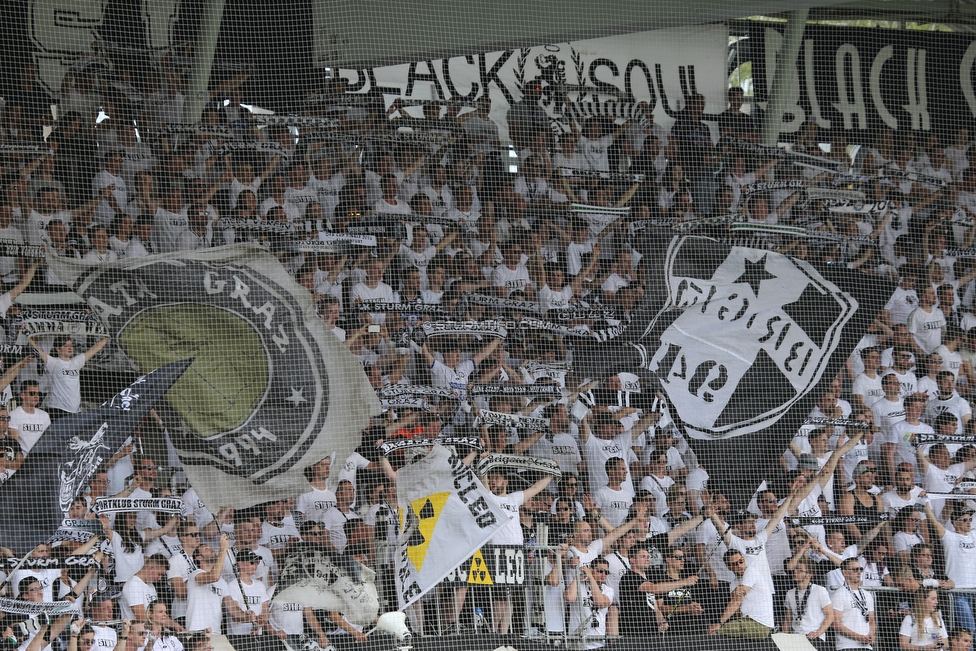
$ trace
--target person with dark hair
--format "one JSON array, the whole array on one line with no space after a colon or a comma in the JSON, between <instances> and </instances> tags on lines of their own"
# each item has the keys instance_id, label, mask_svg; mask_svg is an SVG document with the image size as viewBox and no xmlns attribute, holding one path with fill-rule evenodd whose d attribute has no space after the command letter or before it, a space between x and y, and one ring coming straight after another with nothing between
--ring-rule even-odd
<instances>
[{"instance_id":1,"label":"person with dark hair","mask_svg":"<svg viewBox=\"0 0 976 651\"><path fill-rule=\"evenodd\" d=\"M197 569L195 562L193 558L200 543L200 530L194 521L186 521L179 524L177 531L180 544L169 558L166 577L174 595L171 606L172 616L177 619L183 620L186 614L187 600L187 583L191 573Z\"/></svg>"},{"instance_id":2,"label":"person with dark hair","mask_svg":"<svg viewBox=\"0 0 976 651\"><path fill-rule=\"evenodd\" d=\"M694 558L682 547L668 546L663 549L664 565L653 569L649 575L652 584L652 591L656 596L658 608L663 615L672 634L699 634L704 632L704 619L705 609L699 600L702 596L698 584L699 576L688 567L687 558Z\"/></svg>"},{"instance_id":3,"label":"person with dark hair","mask_svg":"<svg viewBox=\"0 0 976 651\"><path fill-rule=\"evenodd\" d=\"M619 630L622 635L642 635L655 623L658 632L663 633L670 627L662 608L657 603L655 596L655 583L647 577L651 566L650 552L645 547L639 547L630 557L630 569L620 580L619 590L620 618Z\"/></svg>"},{"instance_id":4,"label":"person with dark hair","mask_svg":"<svg viewBox=\"0 0 976 651\"><path fill-rule=\"evenodd\" d=\"M99 516L107 541L110 543L115 562L115 582L124 583L144 566L144 538L136 526L136 513L132 511L121 511L115 515L114 526L105 513Z\"/></svg>"},{"instance_id":5,"label":"person with dark hair","mask_svg":"<svg viewBox=\"0 0 976 651\"><path fill-rule=\"evenodd\" d=\"M157 592L154 584L166 575L167 561L165 557L160 554L153 554L146 559L142 567L124 583L119 601L123 618L144 622L146 621L149 608L157 599Z\"/></svg>"},{"instance_id":6,"label":"person with dark hair","mask_svg":"<svg viewBox=\"0 0 976 651\"><path fill-rule=\"evenodd\" d=\"M321 522L326 513L336 505L336 494L327 488L328 480L331 473L332 457L328 456L307 467L303 471L306 478L312 486L312 490L299 496L296 500L295 511L303 515L301 520Z\"/></svg>"},{"instance_id":7,"label":"person with dark hair","mask_svg":"<svg viewBox=\"0 0 976 651\"><path fill-rule=\"evenodd\" d=\"M949 651L971 651L973 638L973 633L962 627L955 627L951 632L949 638Z\"/></svg>"},{"instance_id":8,"label":"person with dark hair","mask_svg":"<svg viewBox=\"0 0 976 651\"><path fill-rule=\"evenodd\" d=\"M955 416L955 421L956 428L953 434L962 434L967 430L972 417L972 408L968 401L960 396L956 391L956 376L950 371L940 371L936 377L937 391L929 395L923 418L927 422L934 427L937 417L947 412Z\"/></svg>"},{"instance_id":9,"label":"person with dark hair","mask_svg":"<svg viewBox=\"0 0 976 651\"><path fill-rule=\"evenodd\" d=\"M44 432L51 425L51 418L46 411L38 407L41 399L41 392L36 380L26 380L21 383L19 394L20 398L20 405L10 413L10 418L7 425L9 437L18 442L22 452L25 458Z\"/></svg>"},{"instance_id":10,"label":"person with dark hair","mask_svg":"<svg viewBox=\"0 0 976 651\"><path fill-rule=\"evenodd\" d=\"M783 620L782 631L805 635L818 650L826 651L826 632L833 625L834 613L830 595L825 587L811 582L815 569L813 560L809 558L802 558L793 571L796 587L788 591L785 598L786 616Z\"/></svg>"},{"instance_id":11,"label":"person with dark hair","mask_svg":"<svg viewBox=\"0 0 976 651\"><path fill-rule=\"evenodd\" d=\"M605 583L609 568L606 560L602 558L595 558L587 565L580 567L568 584L564 592L564 599L569 605L569 631L579 631L578 635L582 635L592 639L587 639L584 645L586 649L602 648L605 644L604 638L607 633L607 618L614 594L612 588Z\"/></svg>"},{"instance_id":12,"label":"person with dark hair","mask_svg":"<svg viewBox=\"0 0 976 651\"><path fill-rule=\"evenodd\" d=\"M80 374L86 363L101 351L109 341L108 335L102 338L83 353L74 354L74 345L70 336L63 335L55 338L52 348L54 355L49 355L39 347L34 338L29 340L44 364L46 372L51 376L51 385L46 404L47 408L52 420L81 411L81 393Z\"/></svg>"},{"instance_id":13,"label":"person with dark hair","mask_svg":"<svg viewBox=\"0 0 976 651\"><path fill-rule=\"evenodd\" d=\"M972 527L973 510L965 506L963 502L954 501L944 510L951 512L941 514L953 525L953 531L949 531L935 514L931 503L926 503L926 513L931 530L942 542L945 558L945 572L955 588L971 589L976 587L976 533ZM976 629L976 619L974 619L974 593L956 593L952 594L954 621L969 631Z\"/></svg>"},{"instance_id":14,"label":"person with dark hair","mask_svg":"<svg viewBox=\"0 0 976 651\"><path fill-rule=\"evenodd\" d=\"M832 597L832 604L835 614L832 626L836 634L836 646L838 650L854 648L871 648L877 639L874 600L873 592L862 590L862 567L856 558L849 558L844 560L841 567L844 579L844 584L837 589Z\"/></svg>"},{"instance_id":15,"label":"person with dark hair","mask_svg":"<svg viewBox=\"0 0 976 651\"><path fill-rule=\"evenodd\" d=\"M966 473L976 469L976 457L971 457L964 461L954 462L945 444L940 442L931 445L926 456L923 446L919 446L916 451L918 469L923 478L923 488L930 493L946 493L953 490L957 481ZM949 520L942 511L946 503L946 499L930 499L931 509L944 521ZM937 427L941 418L954 419L952 415L946 412L937 419ZM950 425L946 424L947 430Z\"/></svg>"},{"instance_id":16,"label":"person with dark hair","mask_svg":"<svg viewBox=\"0 0 976 651\"><path fill-rule=\"evenodd\" d=\"M717 622L710 625L707 630L708 634L719 634L732 637L759 640L767 638L775 625L772 591L768 588L758 566L748 566L742 553L736 549L730 549L725 552L723 559L726 565L735 577L730 584L731 599Z\"/></svg>"}]
</instances>

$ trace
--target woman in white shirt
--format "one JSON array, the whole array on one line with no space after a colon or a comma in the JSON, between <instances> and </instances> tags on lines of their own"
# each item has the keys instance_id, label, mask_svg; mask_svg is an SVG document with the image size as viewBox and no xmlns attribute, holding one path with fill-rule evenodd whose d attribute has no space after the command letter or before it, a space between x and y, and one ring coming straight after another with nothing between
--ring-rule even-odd
<instances>
[{"instance_id":1,"label":"woman in white shirt","mask_svg":"<svg viewBox=\"0 0 976 651\"><path fill-rule=\"evenodd\" d=\"M105 347L108 341L107 337L99 340L84 353L74 355L74 343L69 335L55 337L52 349L54 356L49 355L40 348L33 338L29 340L44 364L46 372L51 375L51 385L46 405L46 410L53 421L68 414L81 412L80 372L87 362Z\"/></svg>"},{"instance_id":2,"label":"woman in white shirt","mask_svg":"<svg viewBox=\"0 0 976 651\"><path fill-rule=\"evenodd\" d=\"M924 588L915 593L912 605L911 613L903 619L900 629L900 650L905 651L920 651L930 649L941 649L947 644L948 636L944 622L938 609L939 599L938 590L931 588Z\"/></svg>"}]
</instances>

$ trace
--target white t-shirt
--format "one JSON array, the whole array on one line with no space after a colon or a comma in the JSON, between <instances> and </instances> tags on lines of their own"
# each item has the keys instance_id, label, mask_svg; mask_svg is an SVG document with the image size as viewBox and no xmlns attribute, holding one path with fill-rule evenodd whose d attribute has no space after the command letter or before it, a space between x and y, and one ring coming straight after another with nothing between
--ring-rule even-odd
<instances>
[{"instance_id":1,"label":"white t-shirt","mask_svg":"<svg viewBox=\"0 0 976 651\"><path fill-rule=\"evenodd\" d=\"M570 433L556 433L552 439L552 457L558 464L560 469L563 473L567 472L578 473L578 465L582 459L579 448L575 438Z\"/></svg>"},{"instance_id":2,"label":"white t-shirt","mask_svg":"<svg viewBox=\"0 0 976 651\"><path fill-rule=\"evenodd\" d=\"M49 416L44 410L35 407L34 414L29 414L20 407L16 407L10 414L9 428L17 430L21 447L25 456L27 455L52 422Z\"/></svg>"},{"instance_id":3,"label":"white t-shirt","mask_svg":"<svg viewBox=\"0 0 976 651\"><path fill-rule=\"evenodd\" d=\"M955 532L946 531L942 538L942 542L945 554L946 564L946 575L955 582L955 588L976 588L976 530L972 530L968 535L964 536Z\"/></svg>"},{"instance_id":4,"label":"white t-shirt","mask_svg":"<svg viewBox=\"0 0 976 651\"><path fill-rule=\"evenodd\" d=\"M375 288L371 288L364 283L357 284L352 288L351 295L351 300L355 303L357 300L364 303L377 302L392 302L394 292L390 286L384 282L380 281ZM385 324L386 312L371 312L370 315L375 324Z\"/></svg>"},{"instance_id":5,"label":"white t-shirt","mask_svg":"<svg viewBox=\"0 0 976 651\"><path fill-rule=\"evenodd\" d=\"M912 425L906 419L893 424L885 438L885 442L896 445L895 454L895 463L910 463L914 468L917 464L917 460L915 456L915 446L910 443L911 437L916 434L934 434L933 429L928 425L921 422L917 425Z\"/></svg>"},{"instance_id":6,"label":"white t-shirt","mask_svg":"<svg viewBox=\"0 0 976 651\"><path fill-rule=\"evenodd\" d=\"M730 533L731 544L729 548L738 550L743 556L748 568L756 567L770 595L775 592L773 585L771 572L766 554L766 546L769 536L765 530L759 530L753 540L746 540Z\"/></svg>"},{"instance_id":7,"label":"white t-shirt","mask_svg":"<svg viewBox=\"0 0 976 651\"><path fill-rule=\"evenodd\" d=\"M937 638L941 638L943 642L948 642L948 633L946 629L944 621L940 618L938 626L931 616L926 617L920 628L914 621L914 617L910 615L904 618L899 631L900 636L904 636L910 638L910 644L921 647L927 647L934 644Z\"/></svg>"},{"instance_id":8,"label":"white t-shirt","mask_svg":"<svg viewBox=\"0 0 976 651\"><path fill-rule=\"evenodd\" d=\"M347 544L347 538L344 531L345 523L350 520L360 519L352 510L347 515L337 508L333 508L328 511L323 518L321 525L329 531L329 540L334 547L340 552L344 551Z\"/></svg>"},{"instance_id":9,"label":"white t-shirt","mask_svg":"<svg viewBox=\"0 0 976 651\"><path fill-rule=\"evenodd\" d=\"M584 137L580 137L577 146L577 153L582 157L584 169L606 171L610 171L609 154L609 149L613 142L613 135L605 135L594 140Z\"/></svg>"},{"instance_id":10,"label":"white t-shirt","mask_svg":"<svg viewBox=\"0 0 976 651\"><path fill-rule=\"evenodd\" d=\"M957 393L953 392L953 395L947 400L940 400L937 393L927 403L923 416L923 420L933 426L939 414L947 412L951 413L957 417L957 426L955 434L964 434L963 417L972 415L972 409L968 401L964 399ZM953 451L950 447L950 455Z\"/></svg>"},{"instance_id":11,"label":"white t-shirt","mask_svg":"<svg viewBox=\"0 0 976 651\"><path fill-rule=\"evenodd\" d=\"M80 373L86 362L85 353L80 353L66 361L49 354L45 368L51 379L50 390L45 404L50 408L56 408L71 413L77 413L81 411L81 398Z\"/></svg>"},{"instance_id":12,"label":"white t-shirt","mask_svg":"<svg viewBox=\"0 0 976 651\"><path fill-rule=\"evenodd\" d=\"M133 620L137 619L133 610L134 606L143 606L148 614L149 606L157 600L157 592L154 586L147 583L137 576L133 576L128 580L124 584L119 602L123 618Z\"/></svg>"},{"instance_id":13,"label":"white t-shirt","mask_svg":"<svg viewBox=\"0 0 976 651\"><path fill-rule=\"evenodd\" d=\"M307 187L311 188L315 191L319 203L322 207L322 212L325 217L330 218L334 215L334 211L339 202L339 194L345 183L344 175L340 172L333 175L330 179L326 180L317 179L314 175L310 177Z\"/></svg>"},{"instance_id":14,"label":"white t-shirt","mask_svg":"<svg viewBox=\"0 0 976 651\"><path fill-rule=\"evenodd\" d=\"M832 605L830 595L825 587L810 582L807 588L803 612L799 612L797 600L799 588L793 588L786 594L786 607L792 615L792 632L806 635L819 629L825 620L824 608ZM824 639L824 634L818 639Z\"/></svg>"},{"instance_id":15,"label":"white t-shirt","mask_svg":"<svg viewBox=\"0 0 976 651\"><path fill-rule=\"evenodd\" d=\"M897 324L906 323L910 314L918 305L918 297L915 290L906 290L897 286L884 309L888 311L890 315L892 324Z\"/></svg>"},{"instance_id":16,"label":"white t-shirt","mask_svg":"<svg viewBox=\"0 0 976 651\"><path fill-rule=\"evenodd\" d=\"M176 213L171 212L162 208L158 208L153 218L152 239L155 244L155 253L165 253L179 251L178 239L185 231L189 230L189 219L185 208Z\"/></svg>"},{"instance_id":17,"label":"white t-shirt","mask_svg":"<svg viewBox=\"0 0 976 651\"><path fill-rule=\"evenodd\" d=\"M95 633L95 637L91 649L93 651L113 651L118 642L118 635L114 628L92 625L92 628Z\"/></svg>"},{"instance_id":18,"label":"white t-shirt","mask_svg":"<svg viewBox=\"0 0 976 651\"><path fill-rule=\"evenodd\" d=\"M867 615L874 612L874 599L872 593L863 589L853 590L846 583L834 592L831 600L835 613L835 620L839 620L846 628L860 635L866 635L870 633L870 624ZM858 648L865 648L866 645L837 633L836 638L837 649ZM868 644L867 648L871 648Z\"/></svg>"},{"instance_id":19,"label":"white t-shirt","mask_svg":"<svg viewBox=\"0 0 976 651\"><path fill-rule=\"evenodd\" d=\"M506 291L506 297L515 291L524 291L531 281L526 267L519 263L514 270L503 264L496 267L492 273L491 278L492 285L496 287L504 287Z\"/></svg>"},{"instance_id":20,"label":"white t-shirt","mask_svg":"<svg viewBox=\"0 0 976 651\"><path fill-rule=\"evenodd\" d=\"M195 570L187 582L187 611L185 629L190 630L202 630L209 627L214 635L221 635L222 605L222 598L229 595L229 586L222 578L218 578L215 582L207 584L198 584L195 577L205 572L201 570Z\"/></svg>"},{"instance_id":21,"label":"white t-shirt","mask_svg":"<svg viewBox=\"0 0 976 651\"><path fill-rule=\"evenodd\" d=\"M633 501L634 491L624 486L619 490L612 489L608 486L603 486L594 494L594 501L601 513L614 528L618 527L625 521Z\"/></svg>"},{"instance_id":22,"label":"white t-shirt","mask_svg":"<svg viewBox=\"0 0 976 651\"><path fill-rule=\"evenodd\" d=\"M176 552L171 555L169 559L169 567L166 575L167 581L177 578L182 580L185 584L189 579L191 574L196 568L195 564L191 565L191 561L184 553ZM184 617L186 613L187 602L186 598L174 597L170 610L171 617Z\"/></svg>"},{"instance_id":23,"label":"white t-shirt","mask_svg":"<svg viewBox=\"0 0 976 651\"><path fill-rule=\"evenodd\" d=\"M339 481L346 480L350 482L355 492L357 484L356 480L358 471L365 469L369 466L370 461L357 452L353 452L346 460L342 467L339 469L338 476Z\"/></svg>"},{"instance_id":24,"label":"white t-shirt","mask_svg":"<svg viewBox=\"0 0 976 651\"><path fill-rule=\"evenodd\" d=\"M894 402L883 398L870 406L873 413L875 423L881 431L882 435L886 437L891 428L894 423L904 420L905 416L905 412L902 399L900 398Z\"/></svg>"},{"instance_id":25,"label":"white t-shirt","mask_svg":"<svg viewBox=\"0 0 976 651\"><path fill-rule=\"evenodd\" d=\"M741 584L750 588L741 602L740 611L743 616L770 628L776 627L772 593L767 587L768 578L763 576L762 570L756 566L747 566L742 578L736 576L730 584L730 593Z\"/></svg>"},{"instance_id":26,"label":"white t-shirt","mask_svg":"<svg viewBox=\"0 0 976 651\"><path fill-rule=\"evenodd\" d=\"M864 405L869 406L884 397L884 392L881 385L881 376L877 374L875 378L871 378L862 373L854 379L851 391L852 394L861 396Z\"/></svg>"},{"instance_id":27,"label":"white t-shirt","mask_svg":"<svg viewBox=\"0 0 976 651\"><path fill-rule=\"evenodd\" d=\"M311 521L322 522L325 513L336 506L336 497L333 491L327 489L321 490L313 488L312 490L299 496L296 500L295 511L303 514L305 521Z\"/></svg>"},{"instance_id":28,"label":"white t-shirt","mask_svg":"<svg viewBox=\"0 0 976 651\"><path fill-rule=\"evenodd\" d=\"M285 549L289 543L296 541L300 539L300 535L292 517L287 515L278 526L266 521L262 523L262 537L259 542L260 545L272 550L278 550Z\"/></svg>"},{"instance_id":29,"label":"white t-shirt","mask_svg":"<svg viewBox=\"0 0 976 651\"><path fill-rule=\"evenodd\" d=\"M303 613L305 607L298 603L284 602L273 601L270 606L269 623L273 628L284 632L289 635L299 635L303 633L304 623Z\"/></svg>"},{"instance_id":30,"label":"white t-shirt","mask_svg":"<svg viewBox=\"0 0 976 651\"><path fill-rule=\"evenodd\" d=\"M917 345L927 354L933 353L941 344L943 330L946 326L946 321L943 312L937 307L933 307L931 312L926 312L920 307L912 311L908 318L907 325L908 332L912 334Z\"/></svg>"},{"instance_id":31,"label":"white t-shirt","mask_svg":"<svg viewBox=\"0 0 976 651\"><path fill-rule=\"evenodd\" d=\"M251 583L247 584L241 581L228 582L229 594L242 610L253 612L257 615L261 615L271 598L268 587L261 580L253 579ZM251 623L241 622L235 622L231 619L228 624L228 635L250 635L253 626ZM243 594L240 590L243 586Z\"/></svg>"},{"instance_id":32,"label":"white t-shirt","mask_svg":"<svg viewBox=\"0 0 976 651\"><path fill-rule=\"evenodd\" d=\"M116 176L103 169L92 180L93 197L99 196L102 190L110 185L115 185L112 194L120 210L124 213L127 207L127 188L124 179L120 176ZM110 224L117 214L107 200L103 199L95 208L94 222L101 224Z\"/></svg>"},{"instance_id":33,"label":"white t-shirt","mask_svg":"<svg viewBox=\"0 0 976 651\"><path fill-rule=\"evenodd\" d=\"M524 545L524 538L519 517L519 510L524 502L524 491L517 491L501 497L494 496L500 508L513 517L502 525L489 540L490 544L503 545Z\"/></svg>"},{"instance_id":34,"label":"white t-shirt","mask_svg":"<svg viewBox=\"0 0 976 651\"><path fill-rule=\"evenodd\" d=\"M139 544L135 545L134 551L129 552L124 550L122 538L118 533L113 531L110 543L110 548L115 560L115 582L125 582L134 576L136 572L142 568L144 564L143 546Z\"/></svg>"},{"instance_id":35,"label":"white t-shirt","mask_svg":"<svg viewBox=\"0 0 976 651\"><path fill-rule=\"evenodd\" d=\"M441 362L435 360L430 370L434 386L451 388L463 401L467 398L467 386L470 375L476 371L477 367L473 360L466 360L459 363L455 369L450 368Z\"/></svg>"},{"instance_id":36,"label":"white t-shirt","mask_svg":"<svg viewBox=\"0 0 976 651\"><path fill-rule=\"evenodd\" d=\"M632 439L631 432L625 431L612 439L607 440L591 435L583 445L583 450L585 457L589 480L589 487L591 494L595 494L598 489L607 485L609 480L605 468L606 461L614 457L623 459L627 461ZM633 486L628 468L628 474L623 486Z\"/></svg>"}]
</instances>

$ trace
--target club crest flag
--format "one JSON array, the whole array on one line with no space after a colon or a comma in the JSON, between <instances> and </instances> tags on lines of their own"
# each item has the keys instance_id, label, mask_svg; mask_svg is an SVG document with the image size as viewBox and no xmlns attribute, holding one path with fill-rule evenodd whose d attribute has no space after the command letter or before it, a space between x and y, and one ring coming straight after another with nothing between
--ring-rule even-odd
<instances>
[{"instance_id":1,"label":"club crest flag","mask_svg":"<svg viewBox=\"0 0 976 651\"><path fill-rule=\"evenodd\" d=\"M436 444L427 456L397 471L397 482L400 528L395 558L397 590L400 608L405 608L421 597L489 540L494 533L510 519L510 515L502 510L493 496L457 454L442 446Z\"/></svg>"},{"instance_id":2,"label":"club crest flag","mask_svg":"<svg viewBox=\"0 0 976 651\"><path fill-rule=\"evenodd\" d=\"M294 281L274 256L256 245L244 244L93 264L51 256L48 262L58 276L70 284L107 326L120 359L142 373L174 360L192 358L193 364L167 394L166 401L178 417L179 424L168 423L168 433L190 481L208 509L242 508L308 491L303 470L331 453L344 460L357 446L371 415L379 413L380 404L360 365L315 312L310 293Z\"/></svg>"},{"instance_id":3,"label":"club crest flag","mask_svg":"<svg viewBox=\"0 0 976 651\"><path fill-rule=\"evenodd\" d=\"M622 371L642 374L654 390L667 398L667 411L679 432L689 438L704 465L726 463L729 458L750 458L757 469L785 447L891 295L895 285L881 277L837 266L818 265L770 250L751 248L701 235L676 234L671 228L649 227L635 245L644 255L646 293L636 314L619 337L578 350L574 360L577 375L598 378ZM745 472L737 478L745 501L763 477ZM726 230L716 225L716 234Z\"/></svg>"}]
</instances>

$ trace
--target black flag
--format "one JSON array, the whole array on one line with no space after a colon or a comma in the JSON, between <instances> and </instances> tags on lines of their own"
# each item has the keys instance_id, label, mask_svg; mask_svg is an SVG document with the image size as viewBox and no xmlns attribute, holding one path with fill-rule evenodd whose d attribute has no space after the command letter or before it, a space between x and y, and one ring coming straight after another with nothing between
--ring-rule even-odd
<instances>
[{"instance_id":1,"label":"black flag","mask_svg":"<svg viewBox=\"0 0 976 651\"><path fill-rule=\"evenodd\" d=\"M0 487L0 544L23 554L47 541L60 525L73 499L82 494L95 472L121 448L123 443L192 362L188 360L174 362L141 377L97 409L56 420L40 438L18 471Z\"/></svg>"},{"instance_id":2,"label":"black flag","mask_svg":"<svg viewBox=\"0 0 976 651\"><path fill-rule=\"evenodd\" d=\"M781 453L818 398L821 385L828 386L893 291L893 285L882 278L837 266L816 267L802 260L770 251L736 246L698 235L677 235L667 228L651 228L643 245L646 293L636 316L621 336L580 353L575 364L578 375L601 378L621 370L644 374L667 399L669 412L680 432L689 439L706 468L740 458L754 473L741 479L751 492L767 465Z\"/></svg>"}]
</instances>

